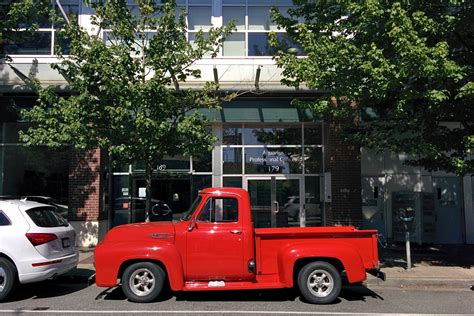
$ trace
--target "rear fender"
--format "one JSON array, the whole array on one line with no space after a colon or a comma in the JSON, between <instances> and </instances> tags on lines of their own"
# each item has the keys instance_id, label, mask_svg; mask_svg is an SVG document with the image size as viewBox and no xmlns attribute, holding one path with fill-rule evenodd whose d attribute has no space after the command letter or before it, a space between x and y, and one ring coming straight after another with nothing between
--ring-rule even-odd
<instances>
[{"instance_id":1,"label":"rear fender","mask_svg":"<svg viewBox=\"0 0 474 316\"><path fill-rule=\"evenodd\" d=\"M122 277L119 273L124 265L127 265L127 262L154 261L161 263L167 274L172 291L180 291L184 286L184 274L181 256L173 243L158 243L154 241L149 242L145 241L141 242L138 248L136 241L129 243L126 242L110 244L102 244L97 247L95 255L96 275L96 285L109 287L117 285L117 279Z\"/></svg>"},{"instance_id":2,"label":"rear fender","mask_svg":"<svg viewBox=\"0 0 474 316\"><path fill-rule=\"evenodd\" d=\"M293 274L296 261L303 259L315 258L315 262L319 258L328 258L337 260L341 262L346 273L349 283L354 283L363 281L366 277L366 275L362 259L357 251L352 248L349 244L343 244L329 245L322 243L320 244L313 241L309 244L293 244L281 250L278 254L278 266L280 277L280 281L288 287L293 287Z\"/></svg>"}]
</instances>

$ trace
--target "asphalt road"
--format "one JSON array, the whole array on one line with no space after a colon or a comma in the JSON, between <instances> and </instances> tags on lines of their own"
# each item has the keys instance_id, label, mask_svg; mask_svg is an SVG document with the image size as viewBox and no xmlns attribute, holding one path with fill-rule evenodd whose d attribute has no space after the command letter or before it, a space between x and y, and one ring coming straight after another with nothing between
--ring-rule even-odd
<instances>
[{"instance_id":1,"label":"asphalt road","mask_svg":"<svg viewBox=\"0 0 474 316\"><path fill-rule=\"evenodd\" d=\"M347 286L343 288L340 298L332 305L311 305L301 300L296 292L292 290L206 292L183 293L173 294L168 291L158 302L147 304L130 303L124 296L120 288L105 289L74 282L66 283L63 279L21 286L11 300L0 304L0 315L11 314L15 315L26 314L56 315L73 314L101 315L106 314L121 315L149 314L170 315L303 315L325 314L330 315L353 314L368 315L381 313L398 314L474 314L474 291L467 289L451 289L447 288L431 289L412 288L402 289L381 287Z\"/></svg>"}]
</instances>

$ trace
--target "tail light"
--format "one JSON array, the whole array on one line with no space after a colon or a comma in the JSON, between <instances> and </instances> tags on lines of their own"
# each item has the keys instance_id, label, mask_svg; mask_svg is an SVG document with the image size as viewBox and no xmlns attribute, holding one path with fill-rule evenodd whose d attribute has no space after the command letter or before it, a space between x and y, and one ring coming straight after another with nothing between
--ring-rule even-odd
<instances>
[{"instance_id":1,"label":"tail light","mask_svg":"<svg viewBox=\"0 0 474 316\"><path fill-rule=\"evenodd\" d=\"M26 236L28 239L33 245L34 246L38 246L42 244L44 244L57 239L57 237L55 234L43 233L27 233Z\"/></svg>"}]
</instances>

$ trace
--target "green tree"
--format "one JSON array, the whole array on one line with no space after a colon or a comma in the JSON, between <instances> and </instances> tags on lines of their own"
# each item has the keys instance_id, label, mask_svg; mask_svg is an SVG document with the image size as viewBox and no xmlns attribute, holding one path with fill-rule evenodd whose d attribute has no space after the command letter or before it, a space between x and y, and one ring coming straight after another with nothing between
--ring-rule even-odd
<instances>
[{"instance_id":1,"label":"green tree","mask_svg":"<svg viewBox=\"0 0 474 316\"><path fill-rule=\"evenodd\" d=\"M198 31L192 44L186 38L186 16L184 12L177 14L175 1L156 1L136 0L136 11L131 11L125 0L110 0L103 2L95 0L92 6L96 13L92 18L93 34L89 33L72 20L59 34L69 43L69 56L58 54L59 62L52 65L67 81L72 91L70 96L58 95L53 88L42 88L39 82L31 82L39 96L39 105L22 112L22 116L34 125L20 136L28 144L58 147L68 144L78 149L102 148L121 161L130 163L140 161L145 162L146 200L146 212L150 210L152 174L165 155L173 156L179 154L195 155L211 150L215 139L206 129L207 121L196 109L203 108L217 108L221 99L232 96L219 94L217 85L208 82L199 90L183 89L179 86L189 77L200 77L200 71L191 67L195 61L201 59L205 54L216 55L221 44L232 27L212 28L208 32Z\"/></svg>"},{"instance_id":2,"label":"green tree","mask_svg":"<svg viewBox=\"0 0 474 316\"><path fill-rule=\"evenodd\" d=\"M405 152L411 156L410 164L424 167L429 170L442 170L463 174L474 170L473 154L474 142L474 86L473 73L474 16L472 2L456 0L440 1L421 0L405 1L365 0L315 1L295 0L296 8L290 11L290 17L283 17L275 8L272 15L279 25L288 32L289 37L303 48L308 57L300 58L281 50L275 56L278 66L283 68L284 84L297 87L304 84L323 93L316 100L304 103L298 100L294 102L323 114L344 117L361 115L362 122L347 127L346 134L348 139L379 151ZM277 40L274 35L271 40L273 46L277 46Z\"/></svg>"}]
</instances>

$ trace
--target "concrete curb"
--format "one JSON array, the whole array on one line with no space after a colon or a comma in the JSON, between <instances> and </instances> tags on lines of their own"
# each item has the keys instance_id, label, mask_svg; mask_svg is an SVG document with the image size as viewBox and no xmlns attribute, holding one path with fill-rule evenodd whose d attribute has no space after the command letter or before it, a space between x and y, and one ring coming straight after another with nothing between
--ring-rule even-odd
<instances>
[{"instance_id":1,"label":"concrete curb","mask_svg":"<svg viewBox=\"0 0 474 316\"><path fill-rule=\"evenodd\" d=\"M444 289L448 288L453 289L474 289L474 279L467 279L445 278L393 278L387 277L386 281L381 280L374 277L367 277L369 278L363 283L368 286L392 287L403 288L421 288L419 287L428 288L433 288Z\"/></svg>"}]
</instances>

